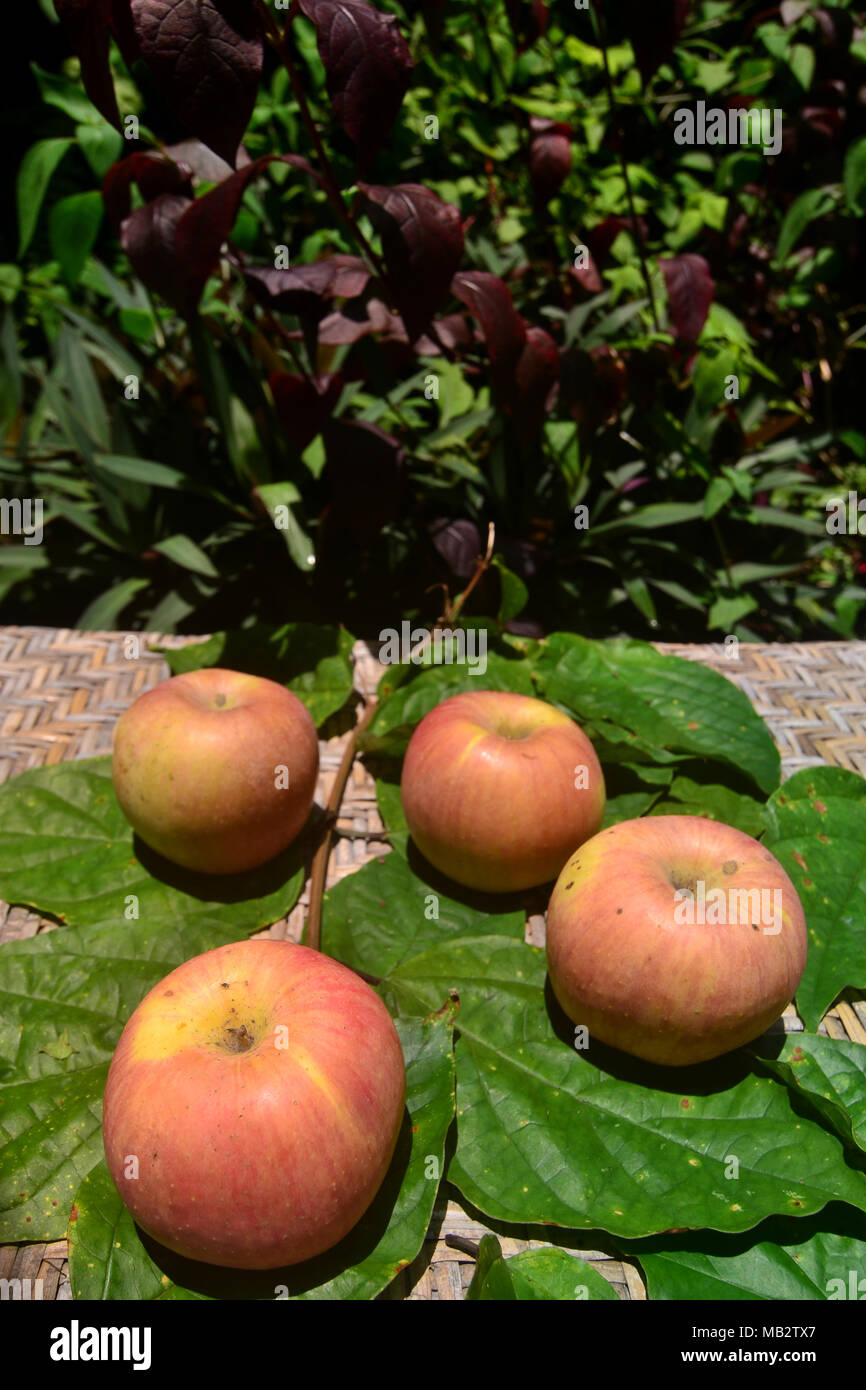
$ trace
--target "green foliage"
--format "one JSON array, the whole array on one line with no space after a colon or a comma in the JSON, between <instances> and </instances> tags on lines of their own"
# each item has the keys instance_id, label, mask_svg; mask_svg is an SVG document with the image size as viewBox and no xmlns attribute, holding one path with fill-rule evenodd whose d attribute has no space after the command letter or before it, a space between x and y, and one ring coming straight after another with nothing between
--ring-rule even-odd
<instances>
[{"instance_id":1,"label":"green foliage","mask_svg":"<svg viewBox=\"0 0 866 1390\"><path fill-rule=\"evenodd\" d=\"M491 1220L558 1227L557 1247L505 1259L493 1238L480 1247L471 1298L575 1300L616 1297L609 1285L572 1255L597 1231L643 1265L653 1297L760 1297L767 1288L809 1298L838 1297L833 1281L861 1259L866 1191L862 1045L816 1034L822 1008L846 986L863 984L854 939L864 887L859 816L866 799L864 779L838 769L808 770L778 788L778 766L767 756L758 721L725 679L637 642L598 644L565 633L537 642L497 637L497 678L503 689L535 690L587 717L600 744L620 812L719 815L758 832L789 871L806 905L811 934L809 966L797 1001L809 1032L763 1039L709 1063L678 1069L656 1067L579 1037L549 993L544 951L525 942L527 914L543 904L525 896L470 894L431 870L407 840L397 805L395 754L436 695L473 681L465 669L407 666L388 673L369 739L387 826L398 850L344 878L324 895L322 948L373 980L397 1022L407 1062L408 1113L392 1169L372 1209L345 1242L311 1264L259 1276L205 1268L144 1246L101 1163L100 1106L107 1066L125 1021L144 995L179 962L262 927L291 909L301 885L300 849L230 883L175 871L157 856L138 854L112 793L107 759L90 760L19 775L1 790L0 895L56 917L60 928L0 950L0 1085L5 1160L0 1178L0 1232L10 1241L61 1238L72 1208L70 1275L76 1298L372 1298L417 1256L444 1180ZM245 640L245 667L290 679L313 705L318 685L329 708L333 633L317 644L303 624ZM184 669L223 658L233 638L224 636L177 656ZM702 742L703 711L713 708L720 736L716 747ZM701 718L683 721L676 708L686 698ZM298 669L302 651L309 663L307 684Z\"/></svg>"},{"instance_id":2,"label":"green foliage","mask_svg":"<svg viewBox=\"0 0 866 1390\"><path fill-rule=\"evenodd\" d=\"M609 17L610 104L602 45L590 11L551 6L546 35L516 41L500 0L453 0L437 37L415 7L392 3L416 66L399 118L373 169L377 184L423 183L467 219L464 264L502 277L525 320L550 331L560 351L560 385L536 441L520 441L509 406L491 392L486 349L476 341L426 356L370 333L357 343L312 343L297 313L269 313L249 298L238 257L266 267L285 243L293 266L359 249L319 186L284 166L249 184L231 237L235 252L208 282L198 318L188 324L134 277L99 202L102 179L128 145L85 97L75 59L52 69L40 54L31 66L31 108L16 164L16 228L0 263L0 296L8 306L0 398L6 495L45 498L47 563L10 544L0 584L8 608L64 622L199 631L256 618L278 626L286 614L345 622L371 637L400 613L436 618L443 583L454 593L466 580L429 541L442 517L495 528L497 566L469 599L468 612L497 611L501 624L683 639L853 637L863 630L862 534L827 534L826 501L865 484L856 385L863 352L860 227L866 190L862 44L845 5L752 23L737 4L695 0L673 51L644 79L640 38ZM267 378L300 365L314 375L349 370L336 415L377 424L405 448L408 480L397 517L362 539L338 526L321 436L297 454L283 428ZM673 113L698 101L723 108L741 98L786 115L786 145L771 159L752 146L679 145ZM250 156L311 150L287 72L270 62L244 140ZM301 17L292 26L293 50L338 183L351 191L356 173L346 137L336 130L313 25ZM714 299L694 350L680 343L660 264L682 254L703 257L714 282ZM530 173L531 118L570 126L572 166L553 196L538 201ZM171 128L154 89L139 90L113 47L112 74L122 111L139 116L143 149L184 133ZM106 458L152 462L150 476L110 466ZM592 272L574 269L577 247L591 248Z\"/></svg>"}]
</instances>

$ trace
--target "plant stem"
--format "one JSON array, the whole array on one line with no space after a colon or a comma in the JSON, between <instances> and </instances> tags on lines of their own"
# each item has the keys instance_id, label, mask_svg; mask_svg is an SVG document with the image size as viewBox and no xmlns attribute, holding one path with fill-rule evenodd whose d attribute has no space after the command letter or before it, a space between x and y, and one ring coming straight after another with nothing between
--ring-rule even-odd
<instances>
[{"instance_id":1,"label":"plant stem","mask_svg":"<svg viewBox=\"0 0 866 1390\"><path fill-rule=\"evenodd\" d=\"M619 160L624 180L630 216L638 249L641 267L655 331L660 332L653 291L647 263L643 234L636 213L622 136L622 129L619 125L618 112L613 87L608 56L604 20L601 6L593 8L593 13L596 17L599 38L603 59L606 92L612 124L620 134L619 149Z\"/></svg>"},{"instance_id":2,"label":"plant stem","mask_svg":"<svg viewBox=\"0 0 866 1390\"><path fill-rule=\"evenodd\" d=\"M377 707L377 697L371 697L366 701L363 714L348 740L326 808L326 820L323 838L315 854L312 866L310 886L310 903L306 923L305 944L315 950L320 950L321 931L322 901L326 883L327 867L331 849L334 826L354 760L358 738L370 723Z\"/></svg>"}]
</instances>

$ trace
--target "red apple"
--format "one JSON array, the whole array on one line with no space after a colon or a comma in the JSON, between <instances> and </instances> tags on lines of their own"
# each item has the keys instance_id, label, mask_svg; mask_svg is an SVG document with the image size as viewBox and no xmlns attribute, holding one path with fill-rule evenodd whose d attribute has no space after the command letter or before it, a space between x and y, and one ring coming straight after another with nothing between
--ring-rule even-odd
<instances>
[{"instance_id":1,"label":"red apple","mask_svg":"<svg viewBox=\"0 0 866 1390\"><path fill-rule=\"evenodd\" d=\"M401 1045L391 1017L374 991L348 968L315 951L287 942L262 939L231 944L195 957L171 972L148 994L125 1025L110 1067L104 1101L104 1144L109 1171L124 1202L142 1229L175 1253L207 1263L246 1269L268 1269L304 1261L330 1248L346 1235L371 1204L390 1166L405 1108L405 1072Z\"/></svg>"},{"instance_id":2,"label":"red apple","mask_svg":"<svg viewBox=\"0 0 866 1390\"><path fill-rule=\"evenodd\" d=\"M697 816L658 816L622 822L601 832L573 854L559 877L550 900L547 922L547 958L551 985L560 1004L573 1023L586 1025L589 1036L655 1063L678 1066L710 1059L755 1039L778 1018L796 992L806 963L807 937L803 908L790 878L768 849L738 829Z\"/></svg>"},{"instance_id":3,"label":"red apple","mask_svg":"<svg viewBox=\"0 0 866 1390\"><path fill-rule=\"evenodd\" d=\"M138 698L120 718L115 731L112 768L115 793L128 820L144 842L178 865L212 874L238 873L258 867L286 848L303 828L312 806L320 758L314 722L299 698L275 681L218 668L204 668L168 679Z\"/></svg>"},{"instance_id":4,"label":"red apple","mask_svg":"<svg viewBox=\"0 0 866 1390\"><path fill-rule=\"evenodd\" d=\"M413 733L405 756L401 784L404 813L415 844L436 868L463 886L493 892L515 891L542 884L555 877L571 852L599 829L605 809L605 787L600 763L588 738L567 714L540 700L504 691L480 691L457 694L430 711Z\"/></svg>"}]
</instances>

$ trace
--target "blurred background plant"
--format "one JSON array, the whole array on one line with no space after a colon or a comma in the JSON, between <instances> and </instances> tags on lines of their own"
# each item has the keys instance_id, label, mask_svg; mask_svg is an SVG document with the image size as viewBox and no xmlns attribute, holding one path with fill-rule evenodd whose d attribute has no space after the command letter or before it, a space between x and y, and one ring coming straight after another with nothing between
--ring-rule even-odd
<instances>
[{"instance_id":1,"label":"blurred background plant","mask_svg":"<svg viewBox=\"0 0 866 1390\"><path fill-rule=\"evenodd\" d=\"M866 319L866 28L855 5L790 0L774 7L717 0L597 3L592 11L528 0L388 3L413 65L374 11L367 61L380 63L380 84L349 98L344 54L328 49L327 0L309 0L272 19L234 177L225 138L183 116L152 52L112 42L108 59L121 130L84 95L75 29L59 25L51 0L38 0L4 131L16 185L1 227L3 497L45 499L43 544L0 535L0 618L6 622L200 632L256 621L337 621L370 638L401 615L432 623L473 574L494 522L496 561L477 582L462 614L499 612L501 625L532 636L554 629L675 640L849 638L862 635L866 552L861 534L827 534L827 499L866 492L866 429L862 421ZM726 110L752 104L784 113L782 151L677 144L673 113L698 101ZM392 127L371 127L383 89L396 99ZM177 218L218 191L183 241Z\"/></svg>"}]
</instances>

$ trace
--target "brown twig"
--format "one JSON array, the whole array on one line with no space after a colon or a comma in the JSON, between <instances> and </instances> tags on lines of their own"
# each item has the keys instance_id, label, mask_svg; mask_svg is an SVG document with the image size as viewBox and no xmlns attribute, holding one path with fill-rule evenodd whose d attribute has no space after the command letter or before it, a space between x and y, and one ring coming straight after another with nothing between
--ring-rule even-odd
<instances>
[{"instance_id":1,"label":"brown twig","mask_svg":"<svg viewBox=\"0 0 866 1390\"><path fill-rule=\"evenodd\" d=\"M450 617L451 622L458 617L471 593L489 567L492 558L495 540L495 524L491 521L488 527L488 538L486 551L484 556L479 556L476 560L476 569L465 590L458 595L451 606Z\"/></svg>"},{"instance_id":2,"label":"brown twig","mask_svg":"<svg viewBox=\"0 0 866 1390\"><path fill-rule=\"evenodd\" d=\"M445 1244L449 1247L460 1251L477 1260L479 1249L479 1244L464 1237L452 1234L448 1234L445 1238Z\"/></svg>"},{"instance_id":3,"label":"brown twig","mask_svg":"<svg viewBox=\"0 0 866 1390\"><path fill-rule=\"evenodd\" d=\"M365 709L346 746L326 808L326 819L323 837L317 849L313 860L310 885L310 901L306 924L305 944L313 949L320 950L322 907L322 900L325 888L328 862L332 845L335 822L354 760L358 738L371 722L377 706L377 697L370 697L365 703Z\"/></svg>"}]
</instances>

